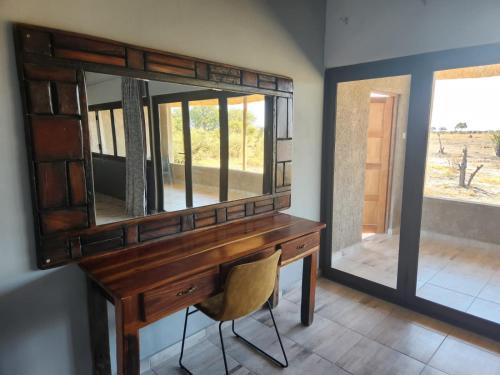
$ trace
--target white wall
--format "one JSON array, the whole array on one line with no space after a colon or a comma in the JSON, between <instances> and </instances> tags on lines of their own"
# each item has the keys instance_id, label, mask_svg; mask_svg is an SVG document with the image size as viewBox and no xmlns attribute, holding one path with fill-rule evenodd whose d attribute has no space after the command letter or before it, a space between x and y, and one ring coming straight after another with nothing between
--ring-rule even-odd
<instances>
[{"instance_id":1,"label":"white wall","mask_svg":"<svg viewBox=\"0 0 500 375\"><path fill-rule=\"evenodd\" d=\"M122 100L121 76L98 74L100 73L85 72L86 80L87 102L88 106L98 104ZM149 81L149 94L152 96L166 94L170 94L191 91L202 90L206 90L207 88L196 86L176 84L175 83L156 81ZM94 80L99 79L99 81Z\"/></svg>"},{"instance_id":2,"label":"white wall","mask_svg":"<svg viewBox=\"0 0 500 375\"><path fill-rule=\"evenodd\" d=\"M96 35L126 42L290 76L295 83L294 134L295 142L292 213L316 220L319 216L320 166L322 114L324 0L303 1L297 0L240 0L236 1L212 0L142 0L83 0L70 2L61 0L0 0L0 198L1 223L0 228L0 374L40 374L61 375L90 373L85 298L85 285L82 272L75 266L62 267L52 271L37 271L35 265L32 215L20 99L15 67L11 22L18 21ZM151 354L180 338L180 316L175 315L141 332L142 355ZM296 265L282 274L282 283L286 285L300 278L300 265Z\"/></svg>"},{"instance_id":3,"label":"white wall","mask_svg":"<svg viewBox=\"0 0 500 375\"><path fill-rule=\"evenodd\" d=\"M463 47L491 43L500 41L500 5L498 0L327 0L325 44L325 67L334 67L410 55L419 53Z\"/></svg>"}]
</instances>

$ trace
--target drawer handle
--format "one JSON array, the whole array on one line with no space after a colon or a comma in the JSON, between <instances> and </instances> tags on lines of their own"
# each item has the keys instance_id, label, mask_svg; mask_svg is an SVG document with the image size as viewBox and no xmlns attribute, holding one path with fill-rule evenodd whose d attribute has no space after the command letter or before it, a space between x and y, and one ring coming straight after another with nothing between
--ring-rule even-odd
<instances>
[{"instance_id":1,"label":"drawer handle","mask_svg":"<svg viewBox=\"0 0 500 375\"><path fill-rule=\"evenodd\" d=\"M191 294L197 290L198 288L195 286L191 286L191 287L185 290L183 290L177 293L177 296L182 296Z\"/></svg>"},{"instance_id":2,"label":"drawer handle","mask_svg":"<svg viewBox=\"0 0 500 375\"><path fill-rule=\"evenodd\" d=\"M297 245L296 248L298 250L300 250L304 248L305 246L305 244L300 244L302 245Z\"/></svg>"}]
</instances>

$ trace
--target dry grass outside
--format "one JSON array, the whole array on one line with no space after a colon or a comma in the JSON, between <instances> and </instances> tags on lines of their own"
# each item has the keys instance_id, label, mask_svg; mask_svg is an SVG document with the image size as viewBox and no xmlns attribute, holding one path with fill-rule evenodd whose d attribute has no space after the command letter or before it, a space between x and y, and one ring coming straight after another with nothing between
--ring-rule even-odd
<instances>
[{"instance_id":1,"label":"dry grass outside","mask_svg":"<svg viewBox=\"0 0 500 375\"><path fill-rule=\"evenodd\" d=\"M495 147L491 137L491 133L472 133L468 132L458 133L444 132L440 134L442 145L444 149L444 154L439 153L439 146L438 133L432 131L429 138L426 171L426 178L424 194L430 197L455 199L481 203L500 205L500 157L495 156ZM468 162L466 182L477 166L484 165L472 181L470 188L465 188L458 186L459 176L458 164L462 158L462 150L466 144L468 149Z\"/></svg>"}]
</instances>

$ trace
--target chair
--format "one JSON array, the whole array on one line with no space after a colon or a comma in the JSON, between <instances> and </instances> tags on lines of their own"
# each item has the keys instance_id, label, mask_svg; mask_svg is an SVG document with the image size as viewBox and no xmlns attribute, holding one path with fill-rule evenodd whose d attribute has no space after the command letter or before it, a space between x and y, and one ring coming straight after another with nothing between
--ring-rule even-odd
<instances>
[{"instance_id":1,"label":"chair","mask_svg":"<svg viewBox=\"0 0 500 375\"><path fill-rule=\"evenodd\" d=\"M182 364L188 318L192 314L200 311L219 322L219 332L226 375L229 375L222 331L222 324L232 320L232 331L235 336L251 347L271 360L280 367L284 368L288 367L288 360L275 321L270 304L268 300L273 292L275 285L279 258L281 254L281 249L265 259L235 266L229 271L224 286L224 291L195 306L195 310L191 312L189 306L186 310L179 366L189 374L193 374ZM284 358L284 364L250 342L236 332L234 320L248 315L262 307L266 305L270 313L272 320Z\"/></svg>"}]
</instances>

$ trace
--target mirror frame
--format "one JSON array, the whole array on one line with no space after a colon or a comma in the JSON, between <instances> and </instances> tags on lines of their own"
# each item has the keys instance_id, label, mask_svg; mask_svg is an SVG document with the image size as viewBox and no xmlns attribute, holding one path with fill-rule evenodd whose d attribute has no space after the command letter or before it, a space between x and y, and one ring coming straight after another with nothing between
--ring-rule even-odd
<instances>
[{"instance_id":1,"label":"mirror frame","mask_svg":"<svg viewBox=\"0 0 500 375\"><path fill-rule=\"evenodd\" d=\"M14 34L17 66L22 99L35 225L38 268L45 269L55 267L106 252L126 249L234 221L243 220L260 215L268 215L290 207L291 197L293 83L291 78L127 44L86 35L26 24L14 24ZM263 94L272 98L273 112L265 114L272 117L272 157L264 162L272 164L272 188L269 194L178 211L162 213L96 226L95 218L92 164L89 135L85 79L85 71L198 86L245 93Z\"/></svg>"}]
</instances>

